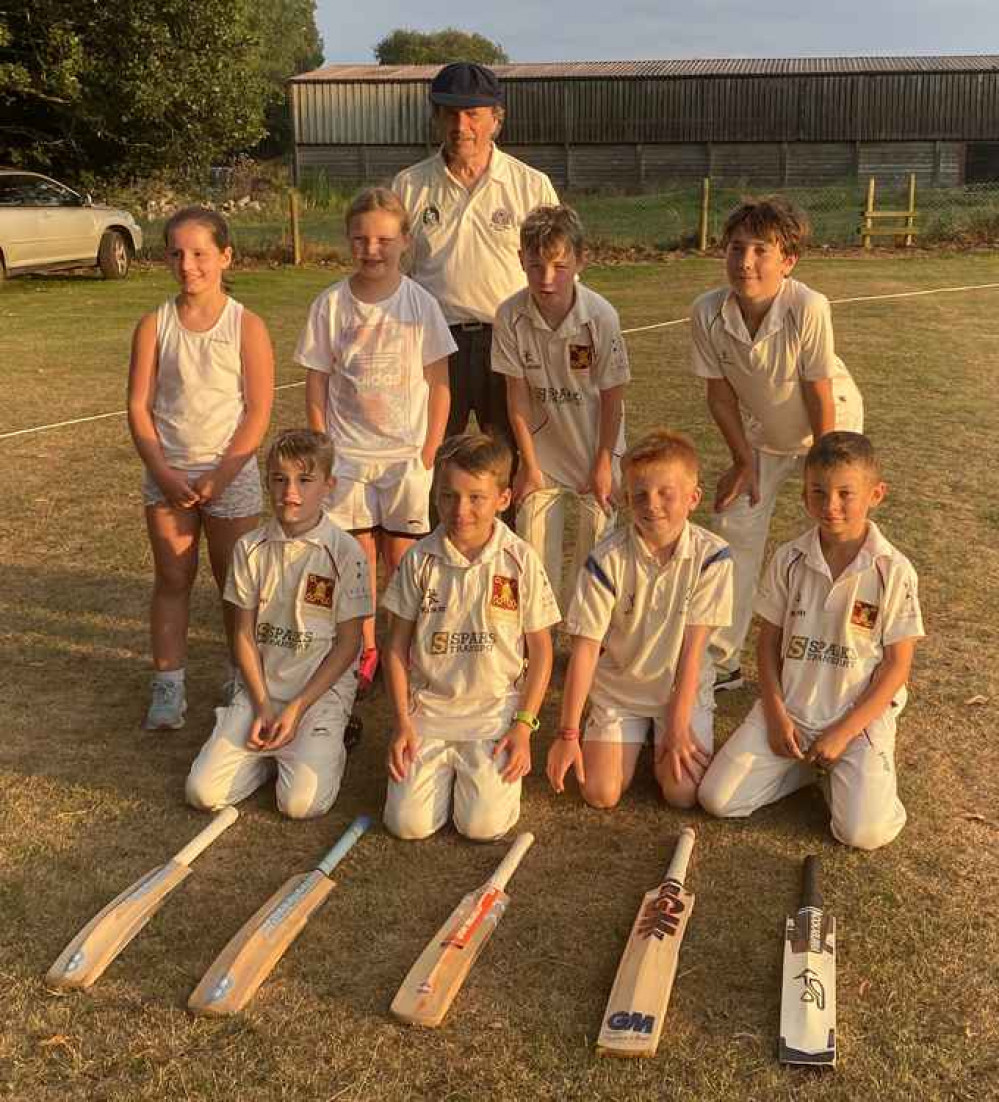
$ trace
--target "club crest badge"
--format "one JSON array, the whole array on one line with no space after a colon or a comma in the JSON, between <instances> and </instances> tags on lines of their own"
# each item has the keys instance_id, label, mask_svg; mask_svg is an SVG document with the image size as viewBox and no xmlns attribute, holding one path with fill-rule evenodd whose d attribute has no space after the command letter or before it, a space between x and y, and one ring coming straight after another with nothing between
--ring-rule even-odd
<instances>
[{"instance_id":1,"label":"club crest badge","mask_svg":"<svg viewBox=\"0 0 999 1102\"><path fill-rule=\"evenodd\" d=\"M850 620L851 625L867 631L872 630L876 622L878 613L878 606L864 601L856 600L853 605Z\"/></svg>"},{"instance_id":2,"label":"club crest badge","mask_svg":"<svg viewBox=\"0 0 999 1102\"><path fill-rule=\"evenodd\" d=\"M498 208L491 214L491 225L494 230L505 231L511 229L513 225L513 218L510 212L503 208Z\"/></svg>"},{"instance_id":3,"label":"club crest badge","mask_svg":"<svg viewBox=\"0 0 999 1102\"><path fill-rule=\"evenodd\" d=\"M593 364L593 350L592 346L586 345L569 345L569 366L571 370L581 371L582 370L589 370Z\"/></svg>"},{"instance_id":4,"label":"club crest badge","mask_svg":"<svg viewBox=\"0 0 999 1102\"><path fill-rule=\"evenodd\" d=\"M492 590L489 608L490 615L494 617L515 617L519 608L519 589L517 579L505 576L495 575L492 581Z\"/></svg>"},{"instance_id":5,"label":"club crest badge","mask_svg":"<svg viewBox=\"0 0 999 1102\"><path fill-rule=\"evenodd\" d=\"M441 213L439 209L436 205L431 204L423 210L421 217L422 224L426 227L436 227L440 225L441 221Z\"/></svg>"},{"instance_id":6,"label":"club crest badge","mask_svg":"<svg viewBox=\"0 0 999 1102\"><path fill-rule=\"evenodd\" d=\"M310 573L307 577L304 599L305 603L323 608L332 609L333 603L334 584L332 578Z\"/></svg>"}]
</instances>

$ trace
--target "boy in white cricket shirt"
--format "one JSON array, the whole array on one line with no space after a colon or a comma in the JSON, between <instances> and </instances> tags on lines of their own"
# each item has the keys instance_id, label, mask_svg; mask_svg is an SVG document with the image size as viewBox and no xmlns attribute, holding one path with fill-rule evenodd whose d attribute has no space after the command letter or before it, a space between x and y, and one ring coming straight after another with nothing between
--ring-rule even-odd
<instances>
[{"instance_id":1,"label":"boy in white cricket shirt","mask_svg":"<svg viewBox=\"0 0 999 1102\"><path fill-rule=\"evenodd\" d=\"M442 523L406 553L385 594L383 605L393 615L383 668L396 718L388 755L389 782L384 817L387 828L400 839L423 839L441 828L452 814L457 830L471 839L488 840L503 836L519 819L521 779L531 768L529 737L539 726L537 715L548 684L552 661L551 627L561 616L539 556L498 519L510 500L511 451L503 440L476 433L447 439L438 454L436 503Z\"/></svg>"},{"instance_id":2,"label":"boy in white cricket shirt","mask_svg":"<svg viewBox=\"0 0 999 1102\"><path fill-rule=\"evenodd\" d=\"M218 710L215 728L194 763L187 780L187 800L198 809L211 810L242 801L277 771L278 810L293 819L323 815L336 799L345 767L344 731L356 693L356 667L364 619L373 613L366 561L357 541L334 525L322 508L332 485L333 446L324 434L308 430L286 430L276 438L267 457L267 482L274 518L238 540L223 597L236 608L235 651L240 676L231 706Z\"/></svg>"},{"instance_id":3,"label":"boy in white cricket shirt","mask_svg":"<svg viewBox=\"0 0 999 1102\"><path fill-rule=\"evenodd\" d=\"M613 500L620 483L619 461L625 446L623 395L631 374L617 313L605 299L576 280L584 264L584 230L576 212L569 206L545 206L534 209L520 227L520 257L529 285L499 306L493 330L492 370L505 376L509 419L521 459L513 484L517 531L541 556L558 596L568 598L576 572L594 545L614 524ZM563 537L566 503L577 500L579 520L575 558L563 577Z\"/></svg>"},{"instance_id":4,"label":"boy in white cricket shirt","mask_svg":"<svg viewBox=\"0 0 999 1102\"><path fill-rule=\"evenodd\" d=\"M761 623L757 654L762 697L716 757L702 783L698 797L706 810L718 816L742 817L820 778L831 809L831 832L843 844L869 850L888 844L901 830L907 818L897 793L894 753L896 722L907 700L906 687L916 641L924 634L913 566L885 538L867 514L884 499L886 490L870 440L858 433L833 432L814 445L805 459L804 505L817 526L775 552L755 604Z\"/></svg>"},{"instance_id":5,"label":"boy in white cricket shirt","mask_svg":"<svg viewBox=\"0 0 999 1102\"><path fill-rule=\"evenodd\" d=\"M732 569L728 548L720 538L688 521L701 498L698 457L688 437L656 429L626 451L622 464L626 501L631 510L632 524L611 534L594 548L581 572L565 623L573 644L565 683L559 733L549 752L547 773L555 792L562 792L567 769L574 768L584 799L595 808L613 808L632 782L639 754L651 730L654 744L654 772L665 800L682 809L696 805L697 789L713 751L713 669L706 647L713 630L730 622ZM583 743L579 724L588 695L590 710Z\"/></svg>"},{"instance_id":6,"label":"boy in white cricket shirt","mask_svg":"<svg viewBox=\"0 0 999 1102\"><path fill-rule=\"evenodd\" d=\"M715 498L716 530L730 545L734 567L733 623L712 640L717 690L742 687L740 656L752 617L753 598L761 569L769 526L782 483L801 471L801 460L812 443L834 429L863 430L863 404L859 391L835 351L828 299L790 277L809 229L806 218L779 197L746 202L729 215L722 232L728 286L701 295L692 307L693 372L706 380L708 408L731 452L732 466L719 478Z\"/></svg>"}]
</instances>

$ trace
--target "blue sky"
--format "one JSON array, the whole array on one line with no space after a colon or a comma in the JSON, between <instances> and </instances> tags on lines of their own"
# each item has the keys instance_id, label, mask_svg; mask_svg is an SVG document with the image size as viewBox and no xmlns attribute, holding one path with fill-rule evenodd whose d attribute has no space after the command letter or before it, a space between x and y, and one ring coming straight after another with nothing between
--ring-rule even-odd
<instances>
[{"instance_id":1,"label":"blue sky","mask_svg":"<svg viewBox=\"0 0 999 1102\"><path fill-rule=\"evenodd\" d=\"M423 0L418 4L392 0L317 0L317 18L328 62L373 62L372 46L397 26L429 31L451 25L483 34L501 44L513 61L610 60L689 57L754 57L873 54L999 53L999 5L992 0L912 0L908 3L887 3L882 0L760 0L756 4L729 0L609 0L506 0L491 4L467 5L467 16L455 15L461 9L451 0Z\"/></svg>"}]
</instances>

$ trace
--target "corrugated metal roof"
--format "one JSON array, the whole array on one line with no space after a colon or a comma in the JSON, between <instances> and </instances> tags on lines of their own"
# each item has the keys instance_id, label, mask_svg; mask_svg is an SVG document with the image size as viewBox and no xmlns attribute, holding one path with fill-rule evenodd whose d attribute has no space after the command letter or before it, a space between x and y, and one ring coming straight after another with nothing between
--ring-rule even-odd
<instances>
[{"instance_id":1,"label":"corrugated metal roof","mask_svg":"<svg viewBox=\"0 0 999 1102\"><path fill-rule=\"evenodd\" d=\"M844 57L685 59L634 61L565 62L498 65L492 67L501 79L638 78L868 74L963 72L999 72L999 55L938 55L934 56L864 56ZM386 82L430 81L442 66L383 66L372 64L337 64L292 77L292 83L359 81Z\"/></svg>"}]
</instances>

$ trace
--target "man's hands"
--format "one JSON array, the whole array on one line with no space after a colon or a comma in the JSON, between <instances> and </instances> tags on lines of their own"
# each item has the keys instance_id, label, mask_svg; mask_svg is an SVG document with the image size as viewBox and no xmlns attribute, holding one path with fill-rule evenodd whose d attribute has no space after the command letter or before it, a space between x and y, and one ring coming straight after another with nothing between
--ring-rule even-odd
<instances>
[{"instance_id":1,"label":"man's hands","mask_svg":"<svg viewBox=\"0 0 999 1102\"><path fill-rule=\"evenodd\" d=\"M760 500L760 492L757 473L754 462L736 461L718 479L714 504L714 512L721 512L728 508L741 494L748 494L751 505L756 505Z\"/></svg>"},{"instance_id":2,"label":"man's hands","mask_svg":"<svg viewBox=\"0 0 999 1102\"><path fill-rule=\"evenodd\" d=\"M291 742L294 738L304 709L300 700L296 699L277 709L269 699L255 710L255 715L247 740L248 749L262 751L274 751Z\"/></svg>"},{"instance_id":3,"label":"man's hands","mask_svg":"<svg viewBox=\"0 0 999 1102\"><path fill-rule=\"evenodd\" d=\"M852 740L852 736L841 734L833 727L828 729L818 736L809 748L805 755L805 761L821 770L830 768L837 762Z\"/></svg>"},{"instance_id":4,"label":"man's hands","mask_svg":"<svg viewBox=\"0 0 999 1102\"><path fill-rule=\"evenodd\" d=\"M512 492L513 504L518 505L532 493L542 489L544 485L544 478L540 468L528 466L522 459L513 479Z\"/></svg>"},{"instance_id":5,"label":"man's hands","mask_svg":"<svg viewBox=\"0 0 999 1102\"><path fill-rule=\"evenodd\" d=\"M170 468L156 477L156 481L168 504L174 508L196 508L201 502L201 497L197 489L188 483L185 472Z\"/></svg>"},{"instance_id":6,"label":"man's hands","mask_svg":"<svg viewBox=\"0 0 999 1102\"><path fill-rule=\"evenodd\" d=\"M515 721L494 748L492 757L497 760L505 751L509 754L507 762L500 774L506 783L513 783L527 775L531 771L530 737L531 732L527 725L519 721Z\"/></svg>"}]
</instances>

